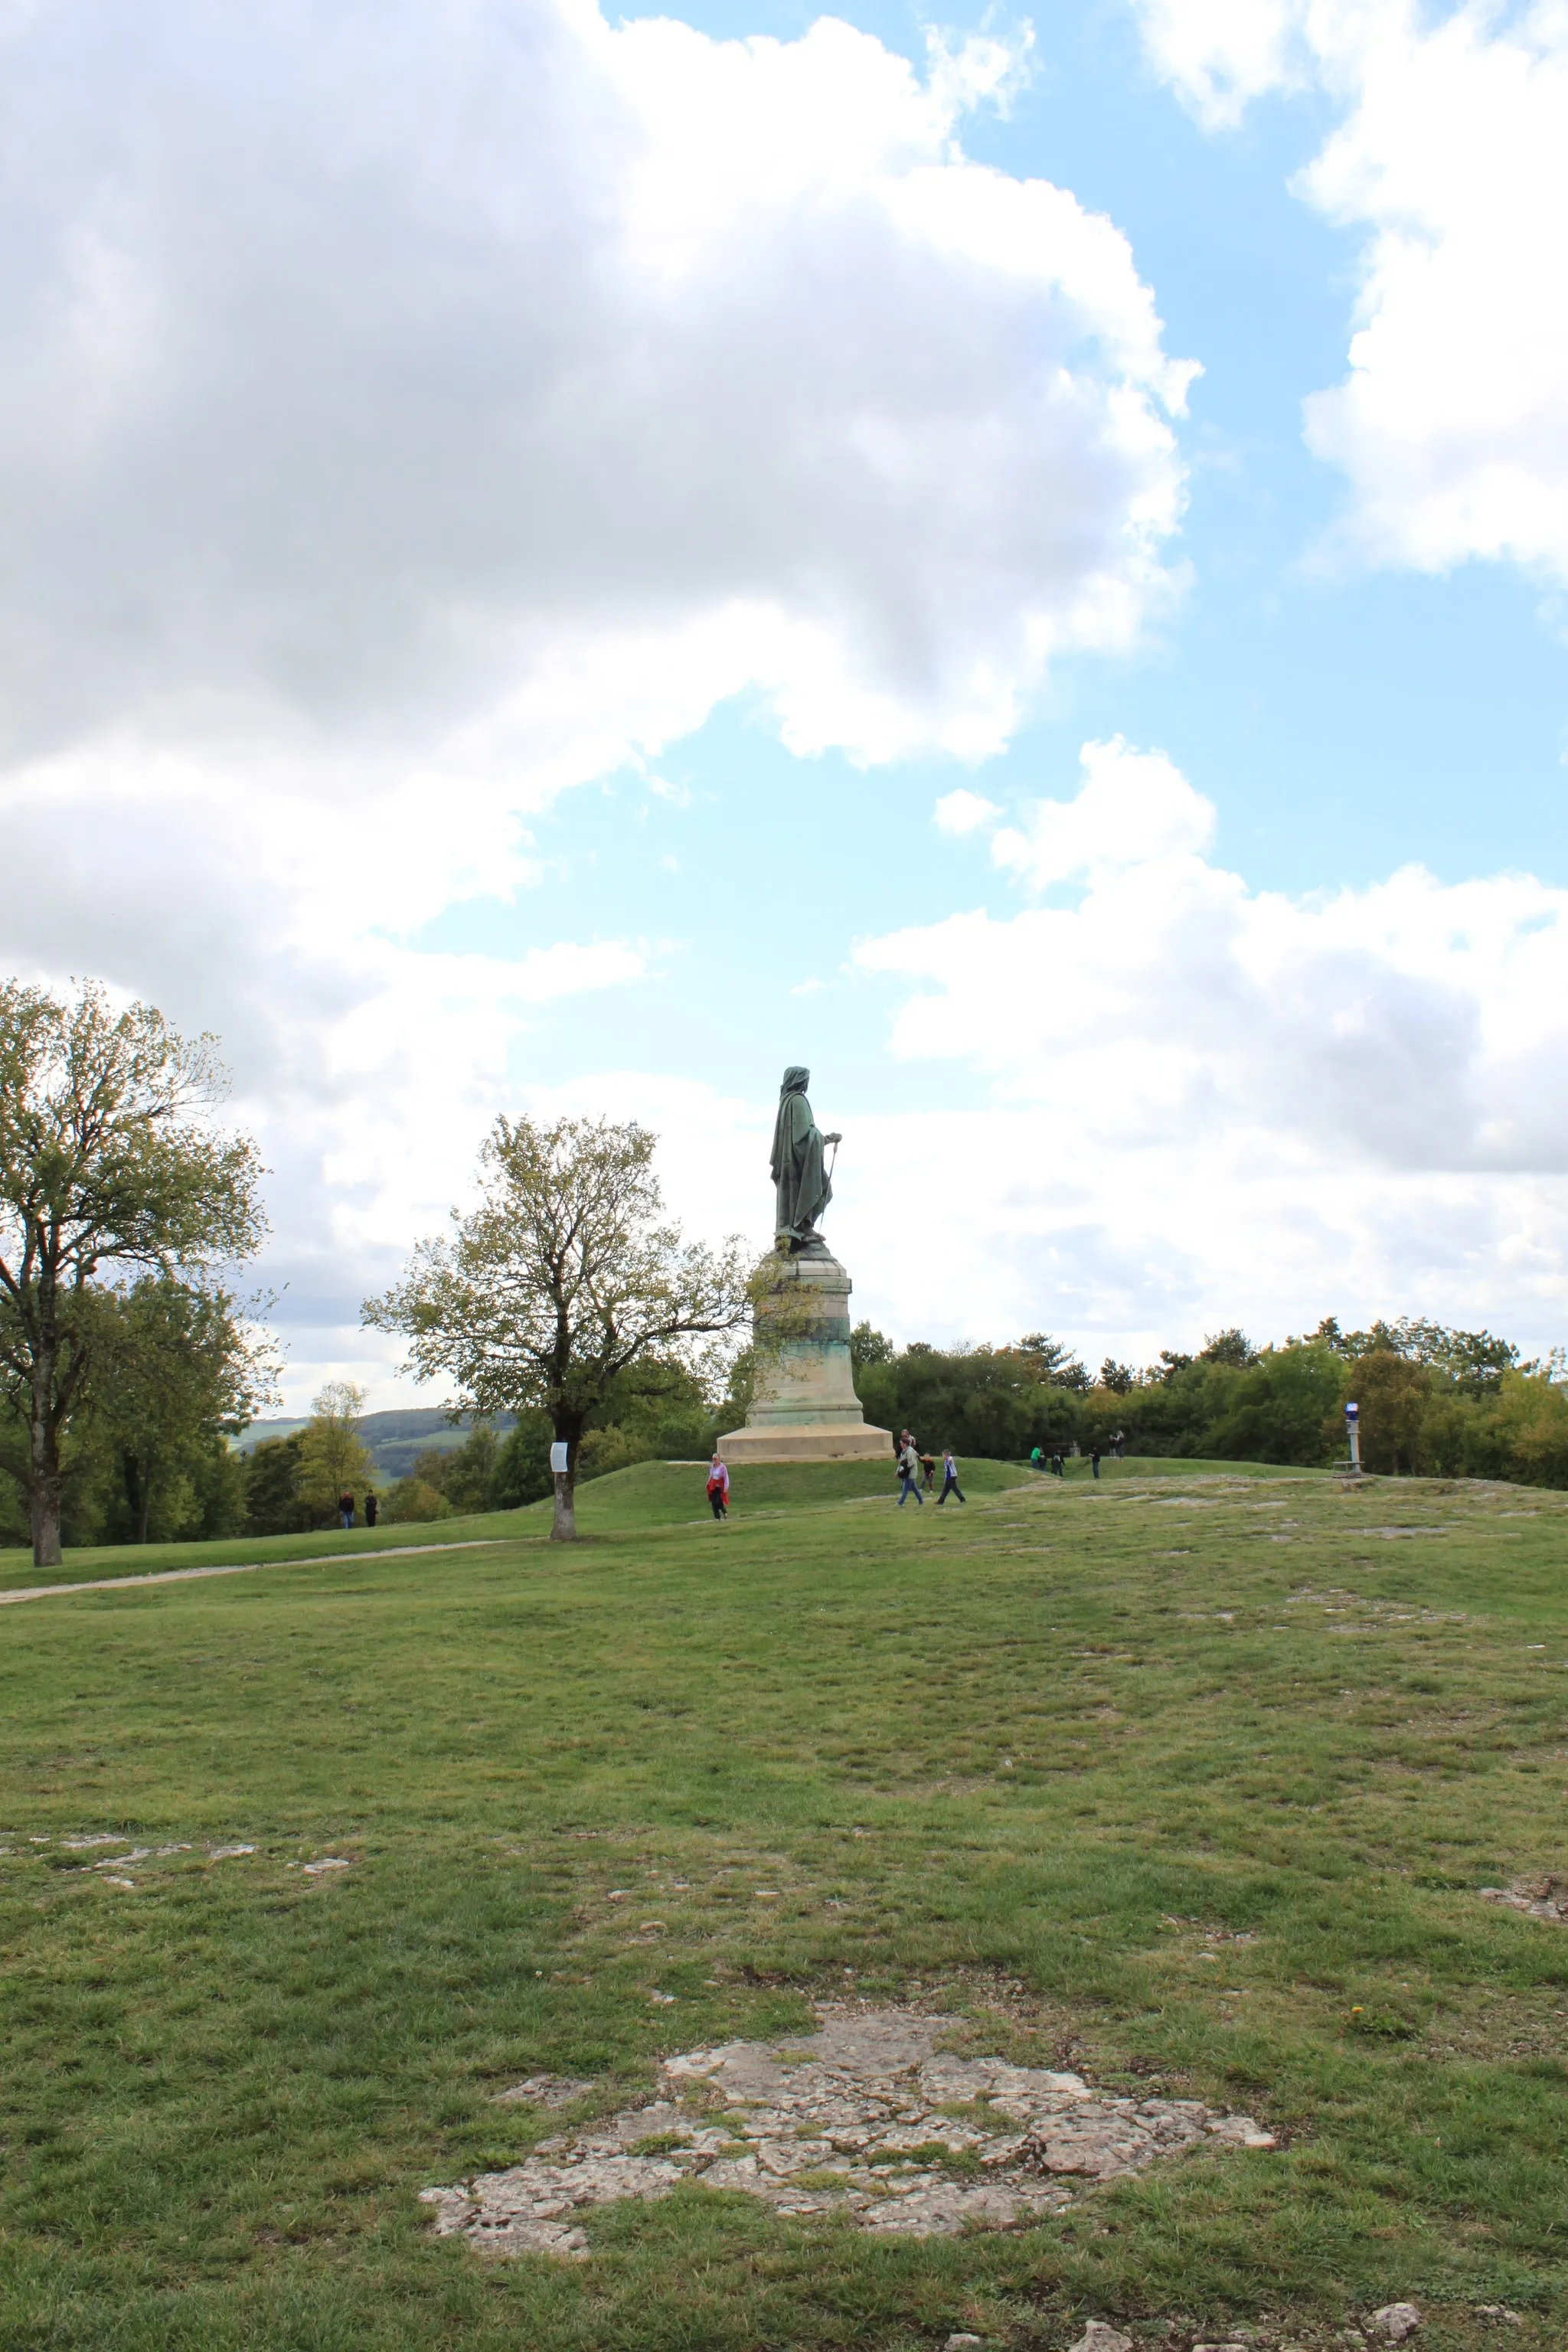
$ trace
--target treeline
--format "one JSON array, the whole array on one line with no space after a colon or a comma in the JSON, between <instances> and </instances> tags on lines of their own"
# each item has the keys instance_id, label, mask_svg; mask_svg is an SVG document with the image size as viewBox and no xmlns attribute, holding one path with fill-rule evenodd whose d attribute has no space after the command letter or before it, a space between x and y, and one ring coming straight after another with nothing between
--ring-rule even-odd
<instances>
[{"instance_id":1,"label":"treeline","mask_svg":"<svg viewBox=\"0 0 1568 2352\"><path fill-rule=\"evenodd\" d=\"M349 1383L332 1383L318 1396L306 1429L255 1446L244 1462L240 1486L243 1517L233 1531L261 1535L300 1531L333 1524L339 1494L351 1493L362 1513L365 1494L376 1491L379 1520L388 1524L420 1523L518 1507L542 1499L554 1490L548 1457L553 1430L544 1411L524 1412L503 1436L481 1421L460 1447L422 1451L406 1475L382 1487L359 1432L364 1396ZM722 1419L700 1382L683 1368L649 1363L621 1378L606 1397L604 1424L586 1433L579 1452L578 1476L588 1479L643 1459L707 1458Z\"/></svg>"},{"instance_id":2,"label":"treeline","mask_svg":"<svg viewBox=\"0 0 1568 2352\"><path fill-rule=\"evenodd\" d=\"M1128 1454L1325 1466L1346 1457L1345 1402L1358 1402L1363 1467L1375 1473L1484 1476L1568 1486L1568 1392L1560 1355L1528 1362L1510 1341L1411 1318L1346 1331L1331 1317L1309 1335L1259 1349L1234 1327L1211 1337L1195 1355L1163 1349L1157 1363L1142 1370L1107 1359L1095 1375L1047 1334L1033 1333L1012 1347L940 1349L917 1341L900 1350L867 1323L856 1328L851 1343L858 1390L869 1419L895 1430L910 1427L923 1444L1000 1458L1025 1457L1033 1450L1107 1448L1120 1433Z\"/></svg>"}]
</instances>

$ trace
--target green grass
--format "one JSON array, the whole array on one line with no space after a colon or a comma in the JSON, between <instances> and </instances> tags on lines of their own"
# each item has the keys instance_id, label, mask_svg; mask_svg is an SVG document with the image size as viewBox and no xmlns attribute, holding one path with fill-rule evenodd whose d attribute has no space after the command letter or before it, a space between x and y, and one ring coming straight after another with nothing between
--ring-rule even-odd
<instances>
[{"instance_id":1,"label":"green grass","mask_svg":"<svg viewBox=\"0 0 1568 2352\"><path fill-rule=\"evenodd\" d=\"M1568 1930L1481 1903L1477 1888L1564 1861L1567 1497L1493 1487L1237 1475L1234 1466L1123 1463L1098 1486L997 1471L965 1510L895 1510L889 1480L847 1496L815 1474L748 1474L728 1528L701 1517L700 1474L651 1465L583 1490L584 1546L563 1555L531 1514L426 1531L509 1535L487 1550L353 1563L21 1604L0 1615L0 1908L4 1910L0 2339L9 2352L467 2352L932 2346L962 2327L1015 2347L1066 2345L1092 2313L1150 2342L1259 2338L1327 2346L1347 2319L1404 2294L1428 2312L1425 2346L1479 2342L1477 2304L1514 2305L1509 2345L1559 2343L1568 2302L1563 2214ZM813 1994L927 1998L967 2015L976 2045L1260 2114L1282 2146L1196 2157L1087 2194L1069 2215L1031 2231L908 2244L793 2222L703 2190L590 2213L591 2263L496 2264L427 2234L416 2190L521 2155L546 2120L493 2095L534 2070L595 2076L607 2107L649 2084L659 2052L806 2021ZM139 1864L129 1892L60 1840L107 1829L190 1849ZM199 1548L95 1557L95 1570L190 1564ZM298 1865L334 1853L354 1866L316 1881ZM209 1862L205 1845L245 1842L255 1856Z\"/></svg>"},{"instance_id":2,"label":"green grass","mask_svg":"<svg viewBox=\"0 0 1568 2352\"><path fill-rule=\"evenodd\" d=\"M424 1545L515 1539L549 1526L553 1501L546 1500L520 1510L472 1515L426 1523L381 1524L375 1528L331 1527L298 1536L222 1538L193 1543L72 1548L56 1568L36 1569L26 1548L0 1549L0 1591L216 1564L294 1560ZM584 1536L711 1519L705 1492L705 1465L649 1462L587 1482L577 1490L579 1528ZM853 1499L897 1496L897 1481L890 1462L759 1465L734 1473L731 1518ZM1100 1467L1103 1482L1152 1475L1268 1477L1298 1475L1269 1465L1158 1460L1105 1461ZM964 1495L991 1496L1039 1477L1029 1465L981 1460L960 1465ZM1067 1481L1091 1481L1091 1466L1087 1457L1066 1464Z\"/></svg>"}]
</instances>

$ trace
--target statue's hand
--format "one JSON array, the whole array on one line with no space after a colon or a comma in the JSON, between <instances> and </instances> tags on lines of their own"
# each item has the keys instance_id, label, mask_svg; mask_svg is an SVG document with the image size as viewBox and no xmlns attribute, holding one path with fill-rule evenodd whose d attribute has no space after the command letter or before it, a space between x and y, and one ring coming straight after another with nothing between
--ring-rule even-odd
<instances>
[{"instance_id":1,"label":"statue's hand","mask_svg":"<svg viewBox=\"0 0 1568 2352\"><path fill-rule=\"evenodd\" d=\"M829 1132L823 1137L824 1143L836 1144L841 1142L843 1139L841 1134L837 1132Z\"/></svg>"}]
</instances>

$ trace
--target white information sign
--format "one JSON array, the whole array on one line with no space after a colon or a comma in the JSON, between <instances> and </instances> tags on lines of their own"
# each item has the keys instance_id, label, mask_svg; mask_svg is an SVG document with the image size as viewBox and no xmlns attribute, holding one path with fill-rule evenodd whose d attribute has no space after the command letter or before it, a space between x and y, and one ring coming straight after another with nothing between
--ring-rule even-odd
<instances>
[{"instance_id":1,"label":"white information sign","mask_svg":"<svg viewBox=\"0 0 1568 2352\"><path fill-rule=\"evenodd\" d=\"M550 1449L550 1465L552 1475L562 1475L567 1472L569 1448L566 1442L556 1441L552 1444Z\"/></svg>"}]
</instances>

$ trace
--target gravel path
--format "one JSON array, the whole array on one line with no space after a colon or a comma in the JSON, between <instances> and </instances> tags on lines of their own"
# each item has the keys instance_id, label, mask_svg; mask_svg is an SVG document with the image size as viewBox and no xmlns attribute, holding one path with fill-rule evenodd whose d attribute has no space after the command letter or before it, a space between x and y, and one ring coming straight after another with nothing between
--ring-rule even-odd
<instances>
[{"instance_id":1,"label":"gravel path","mask_svg":"<svg viewBox=\"0 0 1568 2352\"><path fill-rule=\"evenodd\" d=\"M501 1538L455 1542L375 1548L352 1553L273 1559L245 1563L203 1565L191 1568L91 1580L0 1591L0 1606L82 1592L119 1590L205 1578L254 1572L263 1569L363 1562L468 1549L486 1548L508 1540Z\"/></svg>"}]
</instances>

